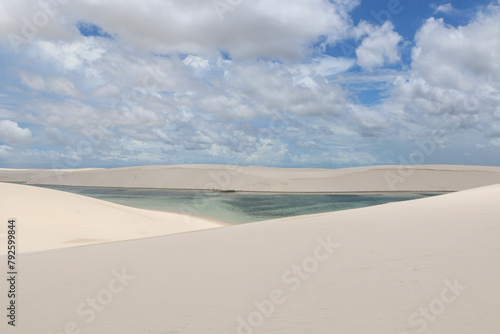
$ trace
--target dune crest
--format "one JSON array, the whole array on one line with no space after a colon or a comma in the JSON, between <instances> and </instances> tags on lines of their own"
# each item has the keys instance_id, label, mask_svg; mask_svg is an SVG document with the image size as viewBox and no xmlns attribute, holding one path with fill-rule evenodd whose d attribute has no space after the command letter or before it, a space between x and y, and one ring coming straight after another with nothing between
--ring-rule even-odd
<instances>
[{"instance_id":1,"label":"dune crest","mask_svg":"<svg viewBox=\"0 0 500 334\"><path fill-rule=\"evenodd\" d=\"M332 169L302 168L282 168L250 166L200 165L167 165L165 166L146 166L103 169L73 170L0 170L0 181L24 182L31 184L109 187L192 189L274 192L360 192L393 191L456 191L500 183L500 167L443 165L387 166L378 166Z\"/></svg>"}]
</instances>

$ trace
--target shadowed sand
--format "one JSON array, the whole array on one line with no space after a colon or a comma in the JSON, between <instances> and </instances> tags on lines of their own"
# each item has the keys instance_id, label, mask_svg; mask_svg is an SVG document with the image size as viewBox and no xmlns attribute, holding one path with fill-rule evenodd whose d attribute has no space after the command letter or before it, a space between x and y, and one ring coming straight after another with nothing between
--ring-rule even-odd
<instances>
[{"instance_id":1,"label":"shadowed sand","mask_svg":"<svg viewBox=\"0 0 500 334\"><path fill-rule=\"evenodd\" d=\"M174 225L180 230L186 227L173 216L119 206L79 196L21 185L1 185L2 196L1 219L4 223L11 216L19 219L19 245L22 252L19 257L18 306L18 324L15 329L6 325L5 315L0 325L0 333L91 333L95 334L210 333L272 333L276 334L333 333L427 333L432 334L497 333L500 324L500 184L428 198L352 210L295 217L193 232L75 247L99 239L113 240L147 236L141 230L157 232L159 222L168 234ZM0 263L6 263L4 233ZM7 280L1 279L0 291L8 291ZM201 220L198 228L213 227L212 223ZM471 181L462 181L461 188Z\"/></svg>"},{"instance_id":2,"label":"shadowed sand","mask_svg":"<svg viewBox=\"0 0 500 334\"><path fill-rule=\"evenodd\" d=\"M500 167L439 165L397 166L380 166L334 169L313 169L279 168L252 166L196 165L169 165L167 166L147 166L106 169L60 170L18 170L0 169L0 181L26 182L34 184L114 187L197 189L278 192L357 192L380 191L454 191L500 183Z\"/></svg>"}]
</instances>

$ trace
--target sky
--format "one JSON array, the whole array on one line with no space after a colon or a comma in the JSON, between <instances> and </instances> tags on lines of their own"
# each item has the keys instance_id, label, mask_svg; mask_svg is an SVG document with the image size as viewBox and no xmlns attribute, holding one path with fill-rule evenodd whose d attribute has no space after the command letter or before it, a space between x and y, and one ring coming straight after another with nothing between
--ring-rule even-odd
<instances>
[{"instance_id":1,"label":"sky","mask_svg":"<svg viewBox=\"0 0 500 334\"><path fill-rule=\"evenodd\" d=\"M0 168L66 168L111 167L160 164L216 164L335 168L374 165L450 164L500 166L500 0L455 1L391 0L79 0L0 0Z\"/></svg>"}]
</instances>

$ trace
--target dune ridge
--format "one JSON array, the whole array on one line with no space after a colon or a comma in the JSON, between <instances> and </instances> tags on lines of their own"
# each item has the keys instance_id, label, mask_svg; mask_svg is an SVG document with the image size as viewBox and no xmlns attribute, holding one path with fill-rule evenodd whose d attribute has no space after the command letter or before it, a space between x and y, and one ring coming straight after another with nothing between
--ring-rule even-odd
<instances>
[{"instance_id":1,"label":"dune ridge","mask_svg":"<svg viewBox=\"0 0 500 334\"><path fill-rule=\"evenodd\" d=\"M366 192L389 191L456 191L500 183L500 167L441 165L389 166L379 166L331 169L307 168L282 168L251 166L195 165L167 165L165 166L146 166L103 169L71 170L0 170L0 181L23 182L30 184L112 187L147 188L193 189L274 192Z\"/></svg>"}]
</instances>

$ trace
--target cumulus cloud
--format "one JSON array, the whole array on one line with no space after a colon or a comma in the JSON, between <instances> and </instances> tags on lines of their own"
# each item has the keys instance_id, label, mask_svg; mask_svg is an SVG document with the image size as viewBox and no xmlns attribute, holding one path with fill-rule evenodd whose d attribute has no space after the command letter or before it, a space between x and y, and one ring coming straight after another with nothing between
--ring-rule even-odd
<instances>
[{"instance_id":1,"label":"cumulus cloud","mask_svg":"<svg viewBox=\"0 0 500 334\"><path fill-rule=\"evenodd\" d=\"M402 40L402 38L398 33L394 31L394 26L388 21L378 28L365 23L362 28L367 30L366 35L363 39L360 46L356 49L357 63L360 67L369 70L373 70L374 68L383 66L386 64L394 64L400 60L398 45Z\"/></svg>"},{"instance_id":2,"label":"cumulus cloud","mask_svg":"<svg viewBox=\"0 0 500 334\"><path fill-rule=\"evenodd\" d=\"M19 127L18 123L10 120L0 120L0 137L1 141L10 145L29 145L32 141L32 134L29 128L23 128Z\"/></svg>"},{"instance_id":3,"label":"cumulus cloud","mask_svg":"<svg viewBox=\"0 0 500 334\"><path fill-rule=\"evenodd\" d=\"M188 55L184 60L183 63L195 69L210 69L210 66L208 61L206 58L192 55Z\"/></svg>"},{"instance_id":4,"label":"cumulus cloud","mask_svg":"<svg viewBox=\"0 0 500 334\"><path fill-rule=\"evenodd\" d=\"M100 59L105 52L105 48L110 46L105 41L92 38L84 38L77 36L75 40L70 41L54 40L40 40L34 43L34 48L33 52L40 54L45 60L58 62L57 63L67 72L74 70L78 70L85 66L92 64Z\"/></svg>"},{"instance_id":5,"label":"cumulus cloud","mask_svg":"<svg viewBox=\"0 0 500 334\"><path fill-rule=\"evenodd\" d=\"M25 46L37 39L53 39L68 40L75 35L73 30L68 28L64 21L63 10L68 5L59 5L57 2L54 7L47 4L50 2L16 1L0 2L0 29L3 33L0 36L0 42L13 51L17 52Z\"/></svg>"},{"instance_id":6,"label":"cumulus cloud","mask_svg":"<svg viewBox=\"0 0 500 334\"><path fill-rule=\"evenodd\" d=\"M416 44L412 52L411 75L408 79L399 78L395 82L392 101L397 103L404 110L411 121L423 125L427 125L427 131L438 128L449 134L475 130L484 134L493 132L495 109L500 101L500 36L500 10L498 6L491 6L465 26L453 27L446 25L442 19L429 18L416 34ZM425 131L425 127L421 127L420 131Z\"/></svg>"},{"instance_id":7,"label":"cumulus cloud","mask_svg":"<svg viewBox=\"0 0 500 334\"><path fill-rule=\"evenodd\" d=\"M498 54L500 47L498 31L500 24L498 20L500 16L500 11L496 9L495 13L480 16L466 26L455 28L445 25L443 19L429 18L416 35L416 47L413 51L413 61L412 66L432 82L441 86L462 89L471 88L471 76L480 76L500 70L500 64Z\"/></svg>"},{"instance_id":8,"label":"cumulus cloud","mask_svg":"<svg viewBox=\"0 0 500 334\"><path fill-rule=\"evenodd\" d=\"M235 59L247 59L255 57L284 58L295 58L303 56L306 51L305 47L316 40L321 35L326 36L333 41L343 37L350 25L349 11L357 5L360 1L295 0L292 4L284 0L271 0L243 1L234 5L226 4L226 10L223 16L214 6L214 1L195 0L177 1L154 1L147 4L139 0L125 2L116 0L106 1L74 1L64 5L58 5L52 10L54 16L47 15L47 22L37 29L33 36L46 40L65 40L78 33L76 28L68 30L68 25L74 25L79 22L85 22L97 25L114 36L118 43L123 43L141 51L163 53L212 54L223 48ZM33 21L32 17L38 13L45 13L41 5L27 0L21 0L14 3L3 4L0 12L9 19L0 20L2 31L10 31L24 38L23 28L26 24L22 20L23 16ZM4 43L10 43L4 39ZM110 15L104 13L115 13Z\"/></svg>"}]
</instances>

